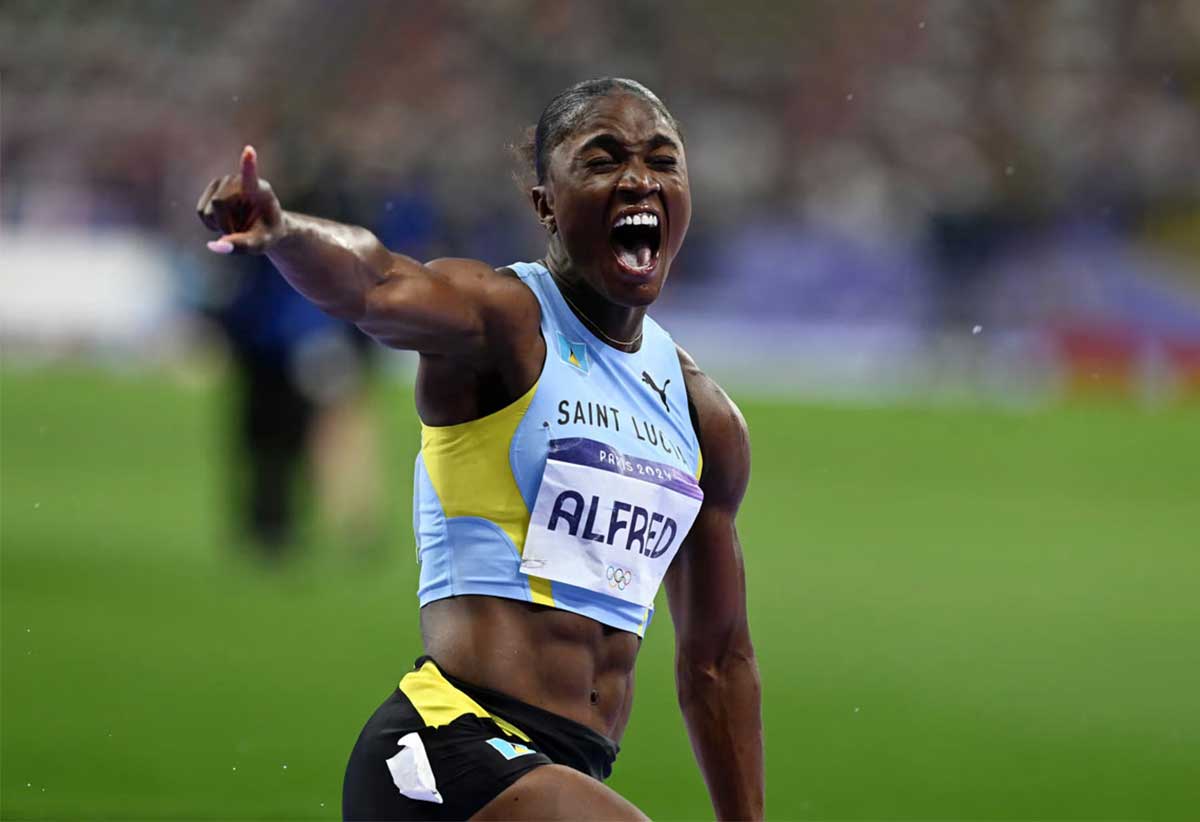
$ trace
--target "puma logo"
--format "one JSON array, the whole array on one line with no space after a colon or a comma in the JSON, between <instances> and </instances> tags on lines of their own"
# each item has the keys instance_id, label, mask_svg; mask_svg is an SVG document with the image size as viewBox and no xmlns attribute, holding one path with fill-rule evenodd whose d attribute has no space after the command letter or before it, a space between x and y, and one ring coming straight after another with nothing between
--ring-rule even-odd
<instances>
[{"instance_id":1,"label":"puma logo","mask_svg":"<svg viewBox=\"0 0 1200 822\"><path fill-rule=\"evenodd\" d=\"M670 411L666 395L666 388L669 384L671 380L667 378L661 389L657 386L654 380L647 371L643 371L642 376L642 381L648 384L660 397L666 410Z\"/></svg>"}]
</instances>

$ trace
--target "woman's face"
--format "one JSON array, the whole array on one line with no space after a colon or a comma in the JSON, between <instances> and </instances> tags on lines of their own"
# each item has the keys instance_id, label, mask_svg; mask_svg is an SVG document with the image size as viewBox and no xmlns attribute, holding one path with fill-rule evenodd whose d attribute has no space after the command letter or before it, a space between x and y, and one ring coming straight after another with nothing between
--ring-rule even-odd
<instances>
[{"instance_id":1,"label":"woman's face","mask_svg":"<svg viewBox=\"0 0 1200 822\"><path fill-rule=\"evenodd\" d=\"M572 271L585 280L596 292L617 304L633 307L648 305L658 297L672 261L681 246L690 221L691 203L685 156L680 136L658 109L639 96L619 92L594 100L573 132L551 151L545 184L532 189L534 204L543 220L552 218Z\"/></svg>"}]
</instances>

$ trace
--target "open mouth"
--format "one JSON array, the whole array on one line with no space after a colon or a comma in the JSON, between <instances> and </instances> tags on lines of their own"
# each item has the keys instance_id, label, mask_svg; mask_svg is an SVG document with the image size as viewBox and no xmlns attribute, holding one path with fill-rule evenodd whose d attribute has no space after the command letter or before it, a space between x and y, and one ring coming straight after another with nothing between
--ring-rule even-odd
<instances>
[{"instance_id":1,"label":"open mouth","mask_svg":"<svg viewBox=\"0 0 1200 822\"><path fill-rule=\"evenodd\" d=\"M656 267L661 241L661 228L659 216L651 212L638 212L620 217L614 223L610 238L615 255L620 266L631 273L643 275L650 273Z\"/></svg>"}]
</instances>

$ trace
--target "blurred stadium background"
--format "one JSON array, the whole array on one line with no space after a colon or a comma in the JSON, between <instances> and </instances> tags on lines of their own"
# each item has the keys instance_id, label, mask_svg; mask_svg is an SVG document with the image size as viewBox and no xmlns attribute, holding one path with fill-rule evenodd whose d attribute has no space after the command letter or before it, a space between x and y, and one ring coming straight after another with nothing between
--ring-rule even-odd
<instances>
[{"instance_id":1,"label":"blurred stadium background","mask_svg":"<svg viewBox=\"0 0 1200 822\"><path fill-rule=\"evenodd\" d=\"M409 497L418 434L406 355L365 350L288 298L253 261L211 259L193 208L203 186L253 143L285 206L371 226L390 246L418 257L475 256L498 265L542 253L509 152L552 94L579 78L630 75L655 89L685 125L695 204L693 228L657 316L729 387L750 421L757 461L743 517L752 623L764 676L769 816L800 819L1195 818L1200 802L1200 162L1200 2L942 0L902 2L573 2L9 2L0 7L0 572L2 623L0 814L3 818L336 818L344 760L361 725L419 651ZM639 663L639 695L612 784L657 819L712 816L673 701L670 627L663 607ZM269 405L301 456L264 474L279 497L254 507L245 451L264 441L246 426L263 361L293 380L292 404Z\"/></svg>"}]
</instances>

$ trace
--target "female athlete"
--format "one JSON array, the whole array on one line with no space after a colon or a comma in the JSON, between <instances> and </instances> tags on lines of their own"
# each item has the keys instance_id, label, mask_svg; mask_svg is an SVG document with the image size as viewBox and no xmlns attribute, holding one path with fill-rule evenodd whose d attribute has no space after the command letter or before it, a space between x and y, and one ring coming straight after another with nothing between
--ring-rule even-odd
<instances>
[{"instance_id":1,"label":"female athlete","mask_svg":"<svg viewBox=\"0 0 1200 822\"><path fill-rule=\"evenodd\" d=\"M470 259L438 259L425 264L386 249L369 231L283 210L271 187L258 176L256 152L245 148L239 173L212 181L198 202L202 221L223 236L208 245L213 252L266 254L291 285L325 312L353 322L386 345L420 352L415 397L423 428L414 497L424 655L367 723L349 758L342 809L347 819L645 819L641 811L601 782L609 775L632 707L634 662L663 580L676 632L677 697L718 818L761 819L764 799L759 676L747 624L743 564L734 520L750 475L746 424L734 404L645 312L661 291L690 222L691 202L683 141L674 118L652 92L634 81L608 78L580 83L554 97L540 117L530 151L537 182L529 191L533 208L549 235L545 259L497 269Z\"/></svg>"}]
</instances>

